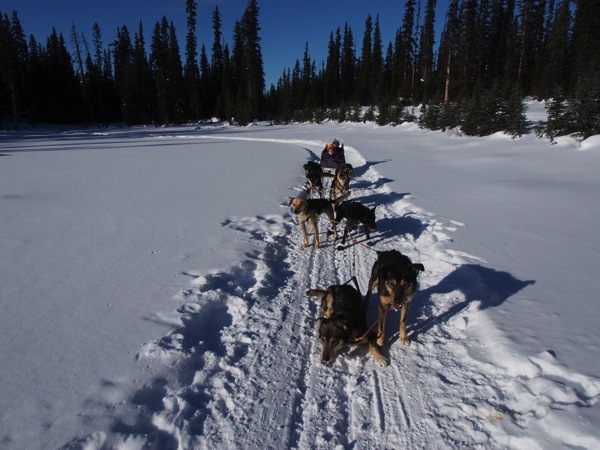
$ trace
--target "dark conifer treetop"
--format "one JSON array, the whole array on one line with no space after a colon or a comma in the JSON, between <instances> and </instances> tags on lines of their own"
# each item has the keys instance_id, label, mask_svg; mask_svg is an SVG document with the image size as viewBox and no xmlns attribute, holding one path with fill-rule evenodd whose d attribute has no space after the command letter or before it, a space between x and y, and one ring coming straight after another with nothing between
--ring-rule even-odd
<instances>
[{"instance_id":1,"label":"dark conifer treetop","mask_svg":"<svg viewBox=\"0 0 600 450\"><path fill-rule=\"evenodd\" d=\"M24 123L110 124L175 124L217 117L243 124L256 120L283 122L295 120L366 120L370 117L382 125L417 119L411 109L422 104L423 114L418 120L422 127L441 129L460 126L465 133L481 135L503 130L517 136L525 130L523 99L530 97L549 101L550 113L547 124L538 127L538 133L552 139L559 134L577 132L584 136L599 133L600 3L596 0L451 0L444 17L435 17L436 0L421 2L407 0L393 42L382 42L379 17L366 16L363 30L356 32L345 22L330 31L326 60L319 65L311 55L308 41L293 67L285 69L275 86L266 86L261 45L260 7L257 0L248 0L246 8L232 31L231 48L224 39L219 8L215 7L212 17L214 41L207 46L196 39L197 0L183 0L188 18L183 61L175 27L165 16L150 27L148 53L142 22L132 35L126 26L118 27L115 41L104 43L100 24L93 24L91 46L83 36L89 34L72 26L68 42L54 29L45 43L26 36L16 11L0 13L0 122L4 128L18 129ZM440 22L444 24L440 42L435 41L434 28Z\"/></svg>"}]
</instances>

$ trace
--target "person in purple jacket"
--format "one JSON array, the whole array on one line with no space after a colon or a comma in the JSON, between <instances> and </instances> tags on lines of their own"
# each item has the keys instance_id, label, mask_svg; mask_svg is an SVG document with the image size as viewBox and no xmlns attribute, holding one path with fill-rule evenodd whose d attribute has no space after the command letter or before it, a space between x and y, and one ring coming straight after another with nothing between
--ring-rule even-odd
<instances>
[{"instance_id":1,"label":"person in purple jacket","mask_svg":"<svg viewBox=\"0 0 600 450\"><path fill-rule=\"evenodd\" d=\"M340 139L335 138L328 143L322 152L321 157L321 166L325 172L331 173L335 173L338 166L345 163L345 155L344 151L343 144L340 145Z\"/></svg>"}]
</instances>

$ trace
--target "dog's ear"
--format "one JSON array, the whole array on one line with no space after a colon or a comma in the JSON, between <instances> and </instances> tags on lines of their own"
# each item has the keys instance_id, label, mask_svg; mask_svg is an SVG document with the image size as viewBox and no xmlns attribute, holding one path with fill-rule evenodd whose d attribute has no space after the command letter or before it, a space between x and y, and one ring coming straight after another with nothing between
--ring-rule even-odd
<instances>
[{"instance_id":1,"label":"dog's ear","mask_svg":"<svg viewBox=\"0 0 600 450\"><path fill-rule=\"evenodd\" d=\"M318 289L310 289L306 291L306 295L320 298L321 300L327 293L327 291L322 290Z\"/></svg>"},{"instance_id":2,"label":"dog's ear","mask_svg":"<svg viewBox=\"0 0 600 450\"><path fill-rule=\"evenodd\" d=\"M418 275L420 271L425 271L424 265L420 263L414 263L416 264L411 264L410 268L418 274L416 275Z\"/></svg>"}]
</instances>

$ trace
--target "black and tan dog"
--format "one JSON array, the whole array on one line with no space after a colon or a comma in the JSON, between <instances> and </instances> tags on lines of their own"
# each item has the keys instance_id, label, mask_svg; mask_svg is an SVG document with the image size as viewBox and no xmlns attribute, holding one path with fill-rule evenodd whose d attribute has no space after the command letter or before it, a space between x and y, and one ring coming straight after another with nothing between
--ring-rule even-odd
<instances>
[{"instance_id":1,"label":"black and tan dog","mask_svg":"<svg viewBox=\"0 0 600 450\"><path fill-rule=\"evenodd\" d=\"M318 319L319 325L319 334L322 345L321 359L324 364L329 364L340 351L351 345L369 344L369 351L377 363L383 367L388 365L387 359L382 355L373 335L369 332L367 324L366 311L363 307L361 295L356 289L348 285L332 285L327 290L313 289L307 290L307 295L321 298L321 306L325 316Z\"/></svg>"},{"instance_id":2,"label":"black and tan dog","mask_svg":"<svg viewBox=\"0 0 600 450\"><path fill-rule=\"evenodd\" d=\"M365 232L367 240L370 240L370 230L376 230L377 228L375 214L375 208L369 208L356 201L342 201L335 209L336 213L335 220L335 224L340 224L345 218L346 222L341 244L344 244L346 240L350 230L354 230L358 228L360 224L364 225Z\"/></svg>"},{"instance_id":3,"label":"black and tan dog","mask_svg":"<svg viewBox=\"0 0 600 450\"><path fill-rule=\"evenodd\" d=\"M316 198L318 193L318 198L323 198L323 184L322 180L323 174L323 170L319 163L313 161L309 161L303 165L305 172L306 180L307 178L306 184L307 198Z\"/></svg>"},{"instance_id":4,"label":"black and tan dog","mask_svg":"<svg viewBox=\"0 0 600 450\"><path fill-rule=\"evenodd\" d=\"M379 252L378 257L373 266L367 292L365 298L365 310L367 306L373 290L377 286L379 300L378 305L378 320L377 343L382 348L385 340L385 315L390 307L401 308L400 323L400 340L405 345L410 345L410 340L406 333L406 321L411 301L415 296L418 286L417 278L420 272L425 270L422 263L412 263L408 257L395 250Z\"/></svg>"},{"instance_id":5,"label":"black and tan dog","mask_svg":"<svg viewBox=\"0 0 600 450\"><path fill-rule=\"evenodd\" d=\"M347 163L345 164L341 164L336 170L333 180L331 184L330 193L330 199L334 200L342 196L346 196L346 198L350 195L350 191L349 187L352 174L353 170L353 166Z\"/></svg>"},{"instance_id":6,"label":"black and tan dog","mask_svg":"<svg viewBox=\"0 0 600 450\"><path fill-rule=\"evenodd\" d=\"M332 285L325 291L318 289L311 289L306 292L307 295L317 297L321 299L321 312L324 317L328 319L331 317L334 311L338 311L349 305L353 305L356 300L356 289L348 284L342 285Z\"/></svg>"},{"instance_id":7,"label":"black and tan dog","mask_svg":"<svg viewBox=\"0 0 600 450\"><path fill-rule=\"evenodd\" d=\"M334 236L334 240L337 240L337 228L334 222L334 206L335 202L325 199L304 199L299 197L295 197L290 199L289 203L292 207L293 211L298 217L303 235L304 243L305 248L309 246L308 239L308 234L306 227L307 220L312 226L311 234L314 234L314 248L320 248L319 232L317 224L318 218L321 214L325 214L332 223L333 232Z\"/></svg>"}]
</instances>

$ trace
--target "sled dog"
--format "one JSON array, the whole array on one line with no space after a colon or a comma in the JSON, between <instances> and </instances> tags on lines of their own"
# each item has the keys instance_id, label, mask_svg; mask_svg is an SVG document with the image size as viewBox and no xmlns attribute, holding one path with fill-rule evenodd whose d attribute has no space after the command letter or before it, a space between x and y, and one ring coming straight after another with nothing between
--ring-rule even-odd
<instances>
[{"instance_id":1,"label":"sled dog","mask_svg":"<svg viewBox=\"0 0 600 450\"><path fill-rule=\"evenodd\" d=\"M377 286L379 300L378 305L378 320L377 343L382 348L385 340L385 315L389 307L401 308L400 321L400 340L405 345L410 345L410 340L406 333L406 322L410 304L416 293L418 286L417 278L420 272L425 270L422 263L412 263L408 257L396 250L380 252L373 266L365 300L365 310L367 306L373 290Z\"/></svg>"},{"instance_id":2,"label":"sled dog","mask_svg":"<svg viewBox=\"0 0 600 450\"><path fill-rule=\"evenodd\" d=\"M320 340L322 344L321 359L324 364L330 364L337 354L350 345L357 345L368 344L371 355L378 364L383 367L388 365L387 359L382 355L374 337L368 330L366 315L366 311L363 307L361 295L356 289L348 285L332 285L327 290L313 289L307 290L307 295L321 298L321 307L324 312L325 317L318 318Z\"/></svg>"},{"instance_id":3,"label":"sled dog","mask_svg":"<svg viewBox=\"0 0 600 450\"><path fill-rule=\"evenodd\" d=\"M330 199L334 200L340 196L350 192L349 187L350 182L353 170L353 166L347 163L339 166L336 171L331 185L330 192Z\"/></svg>"},{"instance_id":4,"label":"sled dog","mask_svg":"<svg viewBox=\"0 0 600 450\"><path fill-rule=\"evenodd\" d=\"M336 208L335 222L338 224L344 219L346 220L346 226L344 229L342 240L342 244L344 244L346 240L350 230L354 230L358 228L360 224L363 224L365 229L366 239L370 241L370 230L376 230L377 228L375 216L375 208L369 208L356 201L342 201Z\"/></svg>"},{"instance_id":5,"label":"sled dog","mask_svg":"<svg viewBox=\"0 0 600 450\"><path fill-rule=\"evenodd\" d=\"M306 180L306 188L307 198L317 198L315 197L322 198L323 196L323 184L322 180L323 174L323 170L320 165L320 164L314 161L309 161L303 165L305 172Z\"/></svg>"},{"instance_id":6,"label":"sled dog","mask_svg":"<svg viewBox=\"0 0 600 450\"><path fill-rule=\"evenodd\" d=\"M333 223L334 217L334 202L324 199L305 199L298 197L290 198L289 205L292 206L293 211L298 217L303 235L304 243L304 248L309 246L307 229L306 228L306 221L310 222L312 229L310 233L314 235L314 248L320 248L319 233L317 223L319 214L325 214L332 223L333 227L334 240L337 240L337 228L335 223Z\"/></svg>"},{"instance_id":7,"label":"sled dog","mask_svg":"<svg viewBox=\"0 0 600 450\"><path fill-rule=\"evenodd\" d=\"M321 299L321 312L324 318L329 319L335 311L341 310L348 305L352 305L354 303L356 294L356 289L348 284L343 285L332 285L325 291L317 289L311 289L306 292L307 295L317 297Z\"/></svg>"}]
</instances>

